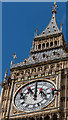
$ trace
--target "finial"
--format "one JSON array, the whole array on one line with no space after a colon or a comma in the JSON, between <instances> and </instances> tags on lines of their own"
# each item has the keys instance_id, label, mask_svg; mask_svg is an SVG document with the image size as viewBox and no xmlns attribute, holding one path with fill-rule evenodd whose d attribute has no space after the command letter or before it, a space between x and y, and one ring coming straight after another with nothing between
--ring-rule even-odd
<instances>
[{"instance_id":1,"label":"finial","mask_svg":"<svg viewBox=\"0 0 68 120\"><path fill-rule=\"evenodd\" d=\"M60 30L62 31L62 25L63 25L61 21L60 27L61 26Z\"/></svg>"},{"instance_id":2,"label":"finial","mask_svg":"<svg viewBox=\"0 0 68 120\"><path fill-rule=\"evenodd\" d=\"M13 57L14 61L16 57L17 59L16 53L14 53Z\"/></svg>"},{"instance_id":3,"label":"finial","mask_svg":"<svg viewBox=\"0 0 68 120\"><path fill-rule=\"evenodd\" d=\"M13 63L12 64L12 59L11 62L11 67Z\"/></svg>"},{"instance_id":4,"label":"finial","mask_svg":"<svg viewBox=\"0 0 68 120\"><path fill-rule=\"evenodd\" d=\"M37 36L38 28L38 26L35 31L36 31L35 36Z\"/></svg>"},{"instance_id":5,"label":"finial","mask_svg":"<svg viewBox=\"0 0 68 120\"><path fill-rule=\"evenodd\" d=\"M56 8L58 8L58 4L57 6L55 1L53 5L51 8L53 8L52 13L56 13Z\"/></svg>"},{"instance_id":6,"label":"finial","mask_svg":"<svg viewBox=\"0 0 68 120\"><path fill-rule=\"evenodd\" d=\"M16 56L16 52L14 53L14 55L13 55L13 59L15 61L15 59L18 57ZM13 64L14 64L14 61ZM11 62L12 63L12 62Z\"/></svg>"},{"instance_id":7,"label":"finial","mask_svg":"<svg viewBox=\"0 0 68 120\"><path fill-rule=\"evenodd\" d=\"M4 78L4 80L5 82L7 77L8 71L8 70L6 70Z\"/></svg>"}]
</instances>

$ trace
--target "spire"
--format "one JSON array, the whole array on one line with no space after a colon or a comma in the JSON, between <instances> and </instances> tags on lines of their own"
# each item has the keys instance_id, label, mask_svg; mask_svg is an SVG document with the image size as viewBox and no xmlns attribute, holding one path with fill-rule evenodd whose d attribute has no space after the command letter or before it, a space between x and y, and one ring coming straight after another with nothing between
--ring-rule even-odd
<instances>
[{"instance_id":1,"label":"spire","mask_svg":"<svg viewBox=\"0 0 68 120\"><path fill-rule=\"evenodd\" d=\"M55 1L52 7L53 8L52 13L52 17L48 25L44 30L43 32L42 30L42 33L34 37L36 38L43 37L55 34L61 33L63 31L59 30L59 29L57 25L56 19L56 15L54 15L58 12L56 12L56 8L59 7L55 4L57 3Z\"/></svg>"}]
</instances>

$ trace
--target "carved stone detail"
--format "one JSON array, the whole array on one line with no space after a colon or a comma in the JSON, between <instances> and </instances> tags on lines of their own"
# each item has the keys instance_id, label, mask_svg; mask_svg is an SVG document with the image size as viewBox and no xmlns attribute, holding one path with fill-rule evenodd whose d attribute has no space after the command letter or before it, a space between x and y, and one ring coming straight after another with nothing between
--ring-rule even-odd
<instances>
[{"instance_id":1,"label":"carved stone detail","mask_svg":"<svg viewBox=\"0 0 68 120\"><path fill-rule=\"evenodd\" d=\"M17 84L16 83L15 90L16 92L17 90L17 89L21 87L21 83Z\"/></svg>"},{"instance_id":2,"label":"carved stone detail","mask_svg":"<svg viewBox=\"0 0 68 120\"><path fill-rule=\"evenodd\" d=\"M17 111L13 105L12 107L12 111L11 112L12 114L16 114L17 112Z\"/></svg>"},{"instance_id":3,"label":"carved stone detail","mask_svg":"<svg viewBox=\"0 0 68 120\"><path fill-rule=\"evenodd\" d=\"M55 100L53 100L53 102L46 107L48 108L55 108Z\"/></svg>"}]
</instances>

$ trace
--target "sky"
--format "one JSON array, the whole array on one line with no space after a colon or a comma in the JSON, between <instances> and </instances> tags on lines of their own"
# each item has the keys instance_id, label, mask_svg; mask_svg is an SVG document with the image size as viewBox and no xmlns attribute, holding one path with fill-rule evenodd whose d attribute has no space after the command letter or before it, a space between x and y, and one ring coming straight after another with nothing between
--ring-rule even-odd
<instances>
[{"instance_id":1,"label":"sky","mask_svg":"<svg viewBox=\"0 0 68 120\"><path fill-rule=\"evenodd\" d=\"M33 38L34 40L34 35L36 27L38 27L38 34L39 34L46 28L49 23L52 16L52 10L51 6L53 6L53 2L21 2L3 2L2 5L2 80L0 80L0 82L3 81L4 77L4 75L7 68L8 70L8 76L10 72L10 64L13 59L12 55L16 52L17 56L15 63L17 63L21 62L30 55L30 50L32 46ZM66 3L64 2L57 2L58 8L56 16L56 20L59 28L60 28L60 24L62 21L63 25L63 32L65 40L66 40Z\"/></svg>"}]
</instances>

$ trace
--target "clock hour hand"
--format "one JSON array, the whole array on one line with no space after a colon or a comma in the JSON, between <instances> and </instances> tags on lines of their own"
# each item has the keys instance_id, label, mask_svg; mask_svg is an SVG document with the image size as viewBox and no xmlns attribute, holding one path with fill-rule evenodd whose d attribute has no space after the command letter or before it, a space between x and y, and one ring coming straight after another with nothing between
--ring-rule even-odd
<instances>
[{"instance_id":1,"label":"clock hour hand","mask_svg":"<svg viewBox=\"0 0 68 120\"><path fill-rule=\"evenodd\" d=\"M28 89L28 93L34 94L33 93L33 92L30 87L29 85L27 88Z\"/></svg>"},{"instance_id":2,"label":"clock hour hand","mask_svg":"<svg viewBox=\"0 0 68 120\"><path fill-rule=\"evenodd\" d=\"M37 97L37 83L36 81L35 88L34 99L35 101Z\"/></svg>"}]
</instances>

